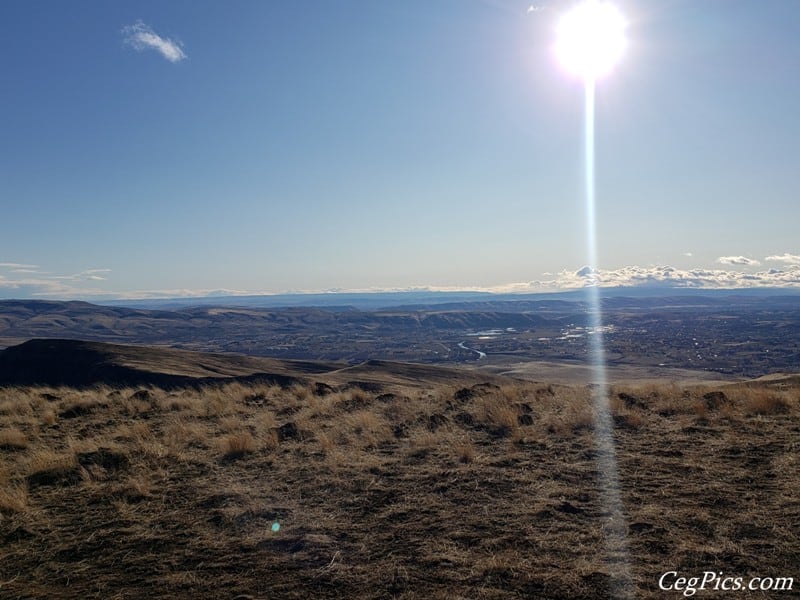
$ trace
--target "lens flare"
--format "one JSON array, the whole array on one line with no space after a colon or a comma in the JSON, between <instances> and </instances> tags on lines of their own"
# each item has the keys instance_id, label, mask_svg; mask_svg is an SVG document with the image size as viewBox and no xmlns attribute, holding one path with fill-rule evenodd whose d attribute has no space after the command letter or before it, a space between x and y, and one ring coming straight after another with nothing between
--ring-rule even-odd
<instances>
[{"instance_id":1,"label":"lens flare","mask_svg":"<svg viewBox=\"0 0 800 600\"><path fill-rule=\"evenodd\" d=\"M629 555L627 537L627 526L621 498L612 420L609 403L609 387L606 367L602 307L598 282L594 281L587 289L588 295L590 333L588 343L588 349L592 372L591 395L594 411L594 433L598 468L604 511L607 515L605 526L606 560L612 575L611 584L614 599L634 598L629 563ZM586 79L585 86L585 187L587 218L587 249L590 269L596 273L598 268L597 252L595 182L595 88L593 79Z\"/></svg>"},{"instance_id":2,"label":"lens flare","mask_svg":"<svg viewBox=\"0 0 800 600\"><path fill-rule=\"evenodd\" d=\"M555 51L560 63L568 72L583 79L585 91L585 112L584 116L586 228L588 268L593 274L598 272L596 223L595 172L595 84L597 79L609 73L620 59L625 47L625 20L617 8L603 0L586 0L574 8L562 18L558 26ZM600 487L604 511L605 560L610 573L611 597L631 599L634 595L630 568L626 525L619 483L613 427L609 404L609 389L606 366L603 330L602 307L598 281L592 281L587 288L590 331L588 353L592 371L591 396L595 417L594 432Z\"/></svg>"},{"instance_id":3,"label":"lens flare","mask_svg":"<svg viewBox=\"0 0 800 600\"><path fill-rule=\"evenodd\" d=\"M555 47L556 56L565 70L586 80L595 80L609 74L621 58L626 46L625 30L626 22L621 13L614 5L598 0L588 0L575 7L563 16L557 27L557 37Z\"/></svg>"}]
</instances>

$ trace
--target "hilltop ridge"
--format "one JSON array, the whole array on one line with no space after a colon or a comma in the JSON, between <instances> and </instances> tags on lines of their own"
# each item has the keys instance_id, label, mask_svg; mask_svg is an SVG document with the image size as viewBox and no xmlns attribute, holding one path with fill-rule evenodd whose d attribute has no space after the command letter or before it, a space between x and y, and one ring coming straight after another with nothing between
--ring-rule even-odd
<instances>
[{"instance_id":1,"label":"hilltop ridge","mask_svg":"<svg viewBox=\"0 0 800 600\"><path fill-rule=\"evenodd\" d=\"M246 384L276 384L284 387L316 381L333 386L364 385L388 389L394 386L413 387L459 380L474 383L478 381L511 381L503 377L428 365L418 365L387 361L371 361L355 365L331 361L288 360L219 353L197 352L164 347L126 345L66 339L35 339L0 351L0 386L38 385L84 387L103 385L115 387L150 385L166 388L194 387L235 382Z\"/></svg>"}]
</instances>

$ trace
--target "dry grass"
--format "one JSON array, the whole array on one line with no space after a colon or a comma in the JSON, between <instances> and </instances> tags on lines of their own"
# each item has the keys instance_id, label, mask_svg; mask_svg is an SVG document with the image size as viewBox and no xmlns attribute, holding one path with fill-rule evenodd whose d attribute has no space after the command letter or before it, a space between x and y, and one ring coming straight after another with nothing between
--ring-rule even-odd
<instances>
[{"instance_id":1,"label":"dry grass","mask_svg":"<svg viewBox=\"0 0 800 600\"><path fill-rule=\"evenodd\" d=\"M518 426L518 422L519 410L516 408L505 394L493 394L477 398L474 404L475 408L473 414L479 423L486 425L500 435L505 436L511 435Z\"/></svg>"},{"instance_id":2,"label":"dry grass","mask_svg":"<svg viewBox=\"0 0 800 600\"><path fill-rule=\"evenodd\" d=\"M49 408L43 410L40 414L42 424L51 427L55 425L58 420L55 411Z\"/></svg>"},{"instance_id":3,"label":"dry grass","mask_svg":"<svg viewBox=\"0 0 800 600\"><path fill-rule=\"evenodd\" d=\"M26 435L16 427L0 430L0 449L4 449L17 450L26 448L28 445L28 439Z\"/></svg>"},{"instance_id":4,"label":"dry grass","mask_svg":"<svg viewBox=\"0 0 800 600\"><path fill-rule=\"evenodd\" d=\"M29 390L16 390L12 393L7 392L0 396L0 415L31 415L34 411L35 396Z\"/></svg>"},{"instance_id":5,"label":"dry grass","mask_svg":"<svg viewBox=\"0 0 800 600\"><path fill-rule=\"evenodd\" d=\"M21 574L3 587L10 597L200 597L357 598L608 598L616 567L606 558L605 511L595 458L595 403L590 388L525 384L468 388L457 385L379 395L350 387L322 396L312 386L276 387L234 384L198 391L25 389L0 391L0 437L11 441L0 454L0 572ZM625 507L633 584L639 598L660 598L656 581L665 570L790 574L799 554L797 490L800 475L797 390L741 385L721 390L668 384L614 388L607 399L617 452L621 496Z\"/></svg>"},{"instance_id":6,"label":"dry grass","mask_svg":"<svg viewBox=\"0 0 800 600\"><path fill-rule=\"evenodd\" d=\"M353 442L353 444L364 448L373 447L392 438L392 433L388 423L383 418L380 414L370 410L361 410L356 412L348 414L343 420Z\"/></svg>"},{"instance_id":7,"label":"dry grass","mask_svg":"<svg viewBox=\"0 0 800 600\"><path fill-rule=\"evenodd\" d=\"M238 458L254 452L258 449L255 439L250 431L245 430L229 434L223 437L220 444L223 454L225 458Z\"/></svg>"},{"instance_id":8,"label":"dry grass","mask_svg":"<svg viewBox=\"0 0 800 600\"><path fill-rule=\"evenodd\" d=\"M321 452L327 454L331 453L335 449L336 445L335 440L333 436L325 432L321 432L316 434L316 439L318 444Z\"/></svg>"},{"instance_id":9,"label":"dry grass","mask_svg":"<svg viewBox=\"0 0 800 600\"><path fill-rule=\"evenodd\" d=\"M455 448L456 455L459 461L466 464L474 462L476 457L476 452L474 444L468 440L457 445Z\"/></svg>"},{"instance_id":10,"label":"dry grass","mask_svg":"<svg viewBox=\"0 0 800 600\"><path fill-rule=\"evenodd\" d=\"M163 439L168 446L175 448L187 449L191 447L202 448L207 448L208 444L209 432L207 426L202 423L182 418L166 419L163 429ZM224 431L231 431L236 429L241 426L241 421L237 423Z\"/></svg>"},{"instance_id":11,"label":"dry grass","mask_svg":"<svg viewBox=\"0 0 800 600\"><path fill-rule=\"evenodd\" d=\"M29 486L52 485L64 482L67 486L75 483L84 476L78 465L75 454L71 451L54 451L47 448L38 448L29 455L25 470L25 477L28 482Z\"/></svg>"},{"instance_id":12,"label":"dry grass","mask_svg":"<svg viewBox=\"0 0 800 600\"><path fill-rule=\"evenodd\" d=\"M748 394L743 401L743 408L746 414L751 415L774 415L787 414L790 410L791 404L784 396L773 392L762 390L758 390L757 392Z\"/></svg>"},{"instance_id":13,"label":"dry grass","mask_svg":"<svg viewBox=\"0 0 800 600\"><path fill-rule=\"evenodd\" d=\"M28 496L27 489L20 485L0 487L0 521L3 514L18 513L24 512L28 506Z\"/></svg>"}]
</instances>

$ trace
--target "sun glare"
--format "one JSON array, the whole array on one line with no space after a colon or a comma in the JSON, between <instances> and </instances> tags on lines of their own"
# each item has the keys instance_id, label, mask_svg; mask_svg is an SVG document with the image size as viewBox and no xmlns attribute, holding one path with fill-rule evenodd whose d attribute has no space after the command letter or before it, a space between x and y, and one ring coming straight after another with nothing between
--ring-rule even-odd
<instances>
[{"instance_id":1,"label":"sun glare","mask_svg":"<svg viewBox=\"0 0 800 600\"><path fill-rule=\"evenodd\" d=\"M563 16L558 25L555 51L560 63L568 72L581 77L586 81L595 80L609 73L621 57L626 45L625 32L626 22L618 8L608 2L597 0L586 0L576 6L569 12Z\"/></svg>"}]
</instances>

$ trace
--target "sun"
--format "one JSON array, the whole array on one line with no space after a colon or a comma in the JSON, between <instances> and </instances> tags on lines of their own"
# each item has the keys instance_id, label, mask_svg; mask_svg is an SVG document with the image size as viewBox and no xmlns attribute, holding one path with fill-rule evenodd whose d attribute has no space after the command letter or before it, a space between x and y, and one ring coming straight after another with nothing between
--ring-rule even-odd
<instances>
[{"instance_id":1,"label":"sun","mask_svg":"<svg viewBox=\"0 0 800 600\"><path fill-rule=\"evenodd\" d=\"M609 73L621 58L626 45L625 31L626 21L618 8L611 3L599 0L585 0L576 6L562 17L557 27L557 38L555 46L555 53L565 70L588 81L593 81Z\"/></svg>"}]
</instances>

